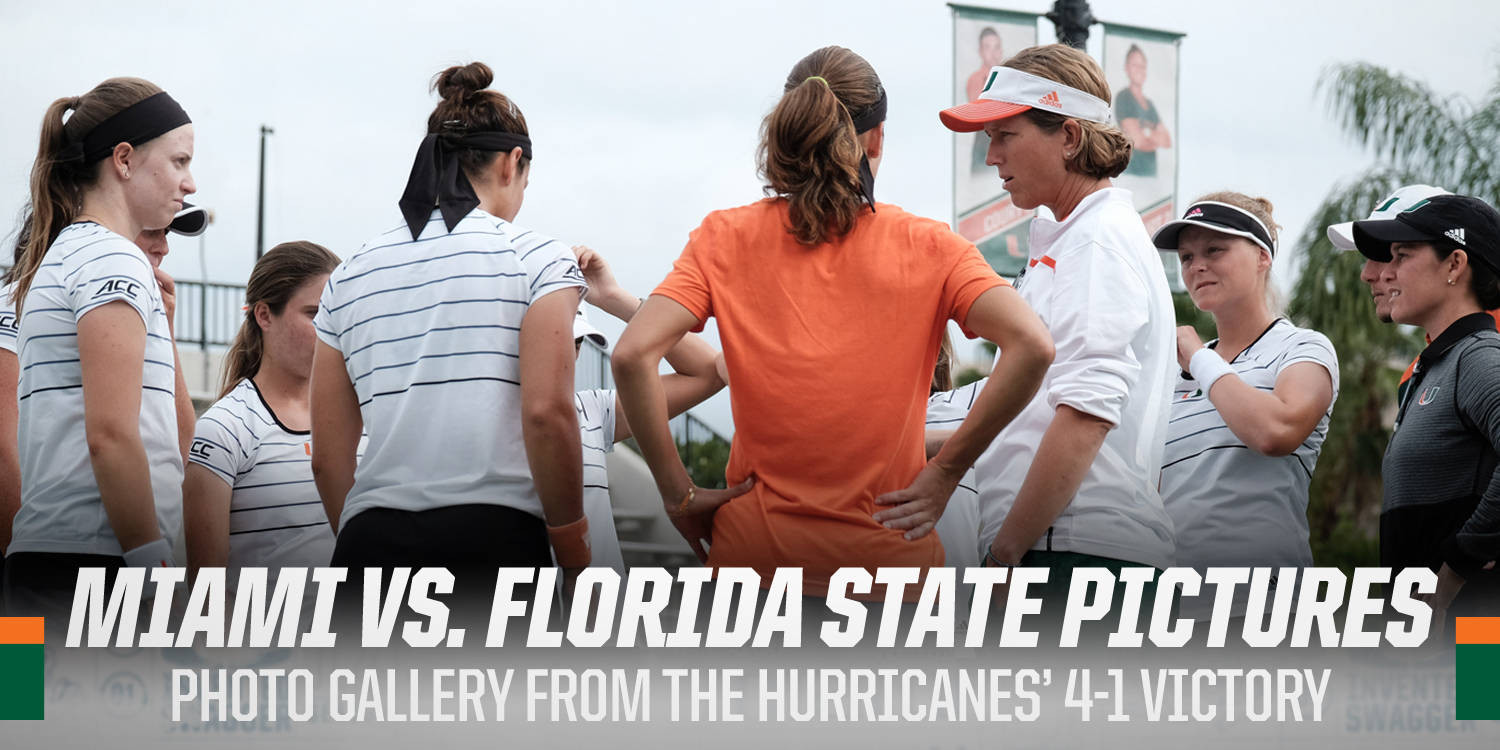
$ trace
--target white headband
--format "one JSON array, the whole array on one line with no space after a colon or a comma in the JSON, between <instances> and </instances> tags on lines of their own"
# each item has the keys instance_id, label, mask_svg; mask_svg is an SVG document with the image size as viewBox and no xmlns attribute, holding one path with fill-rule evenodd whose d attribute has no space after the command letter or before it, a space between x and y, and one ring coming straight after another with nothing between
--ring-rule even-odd
<instances>
[{"instance_id":1,"label":"white headband","mask_svg":"<svg viewBox=\"0 0 1500 750\"><path fill-rule=\"evenodd\" d=\"M983 90L977 98L1027 106L1062 115L1108 125L1113 120L1110 106L1095 96L1057 82L1012 68L1001 66L992 67Z\"/></svg>"}]
</instances>

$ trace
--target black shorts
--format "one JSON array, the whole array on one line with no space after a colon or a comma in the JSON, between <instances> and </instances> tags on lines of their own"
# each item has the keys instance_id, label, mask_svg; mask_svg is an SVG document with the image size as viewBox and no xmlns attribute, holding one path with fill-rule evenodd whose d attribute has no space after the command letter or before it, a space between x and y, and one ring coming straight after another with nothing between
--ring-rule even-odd
<instances>
[{"instance_id":1,"label":"black shorts","mask_svg":"<svg viewBox=\"0 0 1500 750\"><path fill-rule=\"evenodd\" d=\"M545 522L532 514L509 507L485 504L469 504L419 511L374 508L357 513L339 530L331 566L349 568L347 581L340 585L339 609L342 619L360 612L364 588L363 569L369 567L385 569L383 583L388 586L390 569L398 567L446 567L455 577L454 591L450 601L466 612L487 614L493 595L497 567L549 567L553 565ZM513 598L530 600L531 588L517 587Z\"/></svg>"},{"instance_id":2,"label":"black shorts","mask_svg":"<svg viewBox=\"0 0 1500 750\"><path fill-rule=\"evenodd\" d=\"M39 616L47 618L47 628L66 628L71 611L78 570L85 567L102 567L106 569L106 586L112 589L116 572L124 566L124 559L118 556L70 553L16 552L5 557L3 590L4 610L8 616Z\"/></svg>"}]
</instances>

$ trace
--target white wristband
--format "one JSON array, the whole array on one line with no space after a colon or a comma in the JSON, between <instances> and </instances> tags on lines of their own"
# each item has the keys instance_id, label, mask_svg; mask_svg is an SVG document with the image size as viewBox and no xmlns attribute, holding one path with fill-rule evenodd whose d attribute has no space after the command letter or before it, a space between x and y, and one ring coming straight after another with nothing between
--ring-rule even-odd
<instances>
[{"instance_id":1,"label":"white wristband","mask_svg":"<svg viewBox=\"0 0 1500 750\"><path fill-rule=\"evenodd\" d=\"M158 567L176 567L173 558L171 546L165 539L161 538L123 553L126 566L151 568Z\"/></svg>"},{"instance_id":2,"label":"white wristband","mask_svg":"<svg viewBox=\"0 0 1500 750\"><path fill-rule=\"evenodd\" d=\"M1216 381L1223 376L1234 374L1232 366L1223 359L1217 352L1204 346L1191 357L1188 369L1194 380L1197 381L1206 395Z\"/></svg>"}]
</instances>

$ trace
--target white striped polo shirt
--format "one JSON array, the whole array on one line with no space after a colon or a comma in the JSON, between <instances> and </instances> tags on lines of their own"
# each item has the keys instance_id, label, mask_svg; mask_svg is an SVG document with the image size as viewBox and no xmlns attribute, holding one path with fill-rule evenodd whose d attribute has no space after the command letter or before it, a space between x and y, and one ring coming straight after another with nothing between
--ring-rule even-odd
<instances>
[{"instance_id":1,"label":"white striped polo shirt","mask_svg":"<svg viewBox=\"0 0 1500 750\"><path fill-rule=\"evenodd\" d=\"M124 302L140 315L146 327L139 428L149 466L157 516L163 537L171 541L180 534L183 467L177 428L174 353L160 291L146 256L133 242L92 222L67 225L47 251L23 303L18 332L20 376L18 387L22 505L14 520L13 541L7 552L38 552L122 555L101 501L85 435L81 368L77 337L79 319L108 302Z\"/></svg>"},{"instance_id":2,"label":"white striped polo shirt","mask_svg":"<svg viewBox=\"0 0 1500 750\"><path fill-rule=\"evenodd\" d=\"M945 566L959 568L980 566L990 541L979 539L980 516L978 503L976 470L972 466L965 473L950 499L935 529L945 547ZM953 390L934 394L929 398L926 422L927 430L956 430L969 413L979 391L989 380L985 378Z\"/></svg>"},{"instance_id":3,"label":"white striped polo shirt","mask_svg":"<svg viewBox=\"0 0 1500 750\"><path fill-rule=\"evenodd\" d=\"M206 411L197 422L189 460L208 469L232 488L229 515L229 567L234 573L242 567L327 567L333 553L334 537L312 476L310 432L290 429L280 421L251 379L245 379Z\"/></svg>"},{"instance_id":4,"label":"white striped polo shirt","mask_svg":"<svg viewBox=\"0 0 1500 750\"><path fill-rule=\"evenodd\" d=\"M1312 566L1307 516L1309 486L1333 410L1333 401L1313 431L1291 455L1276 458L1257 453L1232 432L1196 381L1182 372L1174 389L1161 475L1161 494L1176 531L1176 561L1181 566ZM1326 336L1279 319L1230 364L1239 378L1258 391L1273 392L1278 375L1287 367L1302 362L1314 362L1329 372L1336 402L1339 380L1337 355ZM1243 613L1245 595L1236 600L1235 614Z\"/></svg>"},{"instance_id":5,"label":"white striped polo shirt","mask_svg":"<svg viewBox=\"0 0 1500 750\"><path fill-rule=\"evenodd\" d=\"M584 512L589 522L590 542L592 553L592 566L613 568L620 572L625 571L621 547L614 524L606 459L614 446L616 391L595 389L577 392L575 398L582 443Z\"/></svg>"},{"instance_id":6,"label":"white striped polo shirt","mask_svg":"<svg viewBox=\"0 0 1500 750\"><path fill-rule=\"evenodd\" d=\"M15 305L12 299L12 295L15 287L14 283L8 283L0 286L0 349L16 353L17 349L18 320L15 313Z\"/></svg>"},{"instance_id":7,"label":"white striped polo shirt","mask_svg":"<svg viewBox=\"0 0 1500 750\"><path fill-rule=\"evenodd\" d=\"M358 513L372 506L417 511L464 504L491 504L511 507L542 517L542 509L529 470L522 438L519 378L519 331L531 303L550 293L587 286L568 244L525 230L476 208L448 233L437 210L418 239L413 241L404 222L375 238L335 268L324 291L314 323L321 340L343 354L370 441L341 515L341 527Z\"/></svg>"}]
</instances>

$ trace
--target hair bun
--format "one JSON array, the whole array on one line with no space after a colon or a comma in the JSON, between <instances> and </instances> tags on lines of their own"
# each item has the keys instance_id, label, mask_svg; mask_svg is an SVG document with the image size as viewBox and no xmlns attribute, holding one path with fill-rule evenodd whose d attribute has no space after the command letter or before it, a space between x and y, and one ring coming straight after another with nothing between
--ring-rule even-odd
<instances>
[{"instance_id":1,"label":"hair bun","mask_svg":"<svg viewBox=\"0 0 1500 750\"><path fill-rule=\"evenodd\" d=\"M484 63L476 61L466 65L450 67L438 74L433 87L444 100L461 100L488 87L493 81L493 70Z\"/></svg>"}]
</instances>

